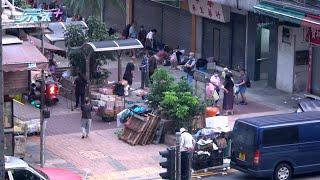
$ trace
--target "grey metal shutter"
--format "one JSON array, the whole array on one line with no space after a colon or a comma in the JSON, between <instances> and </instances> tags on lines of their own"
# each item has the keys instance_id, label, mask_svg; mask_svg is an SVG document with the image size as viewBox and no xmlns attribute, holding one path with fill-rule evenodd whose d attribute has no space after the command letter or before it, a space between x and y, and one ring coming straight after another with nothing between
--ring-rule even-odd
<instances>
[{"instance_id":1,"label":"grey metal shutter","mask_svg":"<svg viewBox=\"0 0 320 180\"><path fill-rule=\"evenodd\" d=\"M246 32L246 16L244 15L239 14L231 13L232 28L232 68L236 69L239 68L245 68L245 52Z\"/></svg>"},{"instance_id":2,"label":"grey metal shutter","mask_svg":"<svg viewBox=\"0 0 320 180\"><path fill-rule=\"evenodd\" d=\"M169 46L175 48L178 44L180 47L180 49L186 49L184 50L189 51L191 50L192 26L192 17L190 13L181 9L174 8L172 7L164 6L163 9L163 43L169 45Z\"/></svg>"},{"instance_id":3,"label":"grey metal shutter","mask_svg":"<svg viewBox=\"0 0 320 180\"><path fill-rule=\"evenodd\" d=\"M134 3L134 19L137 23L138 27L137 30L142 24L148 32L149 30L153 29L156 29L158 33L157 32L157 37L161 37L162 31L161 33L162 27L162 5L158 3L151 2L150 0L135 0Z\"/></svg>"},{"instance_id":4,"label":"grey metal shutter","mask_svg":"<svg viewBox=\"0 0 320 180\"><path fill-rule=\"evenodd\" d=\"M214 29L217 29L220 33L220 38L219 36L220 42L219 52L219 57L217 60L219 65L228 66L230 66L230 62L231 42L231 38L230 23L223 23L205 18L203 18L203 29L202 50L203 58L209 58L214 57L213 43L214 39L213 35L214 33Z\"/></svg>"},{"instance_id":5,"label":"grey metal shutter","mask_svg":"<svg viewBox=\"0 0 320 180\"><path fill-rule=\"evenodd\" d=\"M109 0L105 0L105 4L104 17L105 22L108 28L110 27L115 28L119 31L122 32L126 25L126 14L125 10L123 11L120 6L115 5ZM121 1L119 1L123 3L123 7L125 7L125 0Z\"/></svg>"}]
</instances>

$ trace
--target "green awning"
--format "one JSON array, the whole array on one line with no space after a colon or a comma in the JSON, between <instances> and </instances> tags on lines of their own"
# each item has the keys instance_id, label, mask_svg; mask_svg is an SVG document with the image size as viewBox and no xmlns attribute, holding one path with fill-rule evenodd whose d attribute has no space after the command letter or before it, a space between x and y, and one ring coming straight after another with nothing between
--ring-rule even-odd
<instances>
[{"instance_id":1,"label":"green awning","mask_svg":"<svg viewBox=\"0 0 320 180\"><path fill-rule=\"evenodd\" d=\"M305 13L297 11L293 9L285 7L281 7L267 3L262 2L255 6L254 5L254 9L256 13L259 13L276 18L280 20L289 22L300 25L303 20L305 19L306 15Z\"/></svg>"}]
</instances>

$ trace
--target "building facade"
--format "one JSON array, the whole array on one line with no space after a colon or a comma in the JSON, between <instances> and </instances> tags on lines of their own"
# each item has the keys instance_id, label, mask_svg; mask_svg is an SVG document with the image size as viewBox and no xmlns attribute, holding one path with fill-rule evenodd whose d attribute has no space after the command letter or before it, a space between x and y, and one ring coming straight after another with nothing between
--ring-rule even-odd
<instances>
[{"instance_id":1,"label":"building facade","mask_svg":"<svg viewBox=\"0 0 320 180\"><path fill-rule=\"evenodd\" d=\"M161 42L172 47L180 46L180 49L196 52L197 57L205 58L216 61L221 67L227 67L237 70L245 67L251 79L257 81L261 80L267 83L268 85L290 93L297 92L308 92L316 94L320 94L320 72L318 68L320 67L320 30L320 8L319 1L309 0L199 0L173 1L167 4L162 1L142 0L126 0L126 18L121 19L127 23L134 20L140 25L144 25L147 30L154 28L158 30L158 36ZM106 22L116 18L105 16Z\"/></svg>"}]
</instances>

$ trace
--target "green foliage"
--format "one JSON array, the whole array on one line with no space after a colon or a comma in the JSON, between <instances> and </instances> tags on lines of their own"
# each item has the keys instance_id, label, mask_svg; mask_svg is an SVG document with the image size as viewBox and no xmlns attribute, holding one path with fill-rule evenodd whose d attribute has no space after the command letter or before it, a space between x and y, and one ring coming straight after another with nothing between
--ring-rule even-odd
<instances>
[{"instance_id":1,"label":"green foliage","mask_svg":"<svg viewBox=\"0 0 320 180\"><path fill-rule=\"evenodd\" d=\"M31 8L31 5L27 3L27 0L15 0L14 5L22 9L26 9Z\"/></svg>"},{"instance_id":2,"label":"green foliage","mask_svg":"<svg viewBox=\"0 0 320 180\"><path fill-rule=\"evenodd\" d=\"M192 88L188 84L185 78L181 78L179 82L175 83L173 77L169 75L167 71L163 69L158 69L150 79L153 81L148 97L149 102L150 100L150 104L153 109L160 109L162 115L169 119L174 120L174 129L178 129L182 127L191 129L192 121L194 116L198 115L201 109L200 101L198 97L192 95Z\"/></svg>"},{"instance_id":3,"label":"green foliage","mask_svg":"<svg viewBox=\"0 0 320 180\"><path fill-rule=\"evenodd\" d=\"M153 75L152 74L151 80L153 83L151 84L150 91L148 95L148 99L150 103L150 105L153 109L157 109L164 96L164 92L168 91L172 86L174 81L174 78L170 76L166 70L162 69L157 69Z\"/></svg>"},{"instance_id":4,"label":"green foliage","mask_svg":"<svg viewBox=\"0 0 320 180\"><path fill-rule=\"evenodd\" d=\"M196 116L199 111L200 106L200 102L198 97L192 95L191 92L164 92L165 95L163 100L160 104L163 114L170 119L174 120L174 128L177 129L184 127L190 129L191 129L192 121L194 116Z\"/></svg>"},{"instance_id":5,"label":"green foliage","mask_svg":"<svg viewBox=\"0 0 320 180\"><path fill-rule=\"evenodd\" d=\"M107 31L105 23L102 22L95 17L94 16L90 16L87 20L86 22L89 29L88 30L86 33L87 38L88 36L89 41L101 41L110 39L108 35L108 31Z\"/></svg>"},{"instance_id":6,"label":"green foliage","mask_svg":"<svg viewBox=\"0 0 320 180\"><path fill-rule=\"evenodd\" d=\"M109 40L115 38L108 36L106 27L104 23L94 17L89 17L87 21L88 30L85 34L80 25L71 25L67 27L65 35L65 44L68 49L68 59L70 60L70 64L74 67L80 69L83 74L85 71L85 54L88 54L91 49L79 49L83 44L87 42L100 41ZM92 53L90 61L90 78L96 79L104 79L108 77L111 73L104 71L99 71L99 67L106 63L105 61L108 59L115 60L114 52L104 52Z\"/></svg>"}]
</instances>

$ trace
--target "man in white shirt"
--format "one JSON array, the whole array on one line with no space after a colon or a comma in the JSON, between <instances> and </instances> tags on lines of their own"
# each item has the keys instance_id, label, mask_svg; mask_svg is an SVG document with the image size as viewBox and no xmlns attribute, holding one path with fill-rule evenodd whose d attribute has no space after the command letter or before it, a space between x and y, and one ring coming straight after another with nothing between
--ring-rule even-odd
<instances>
[{"instance_id":1,"label":"man in white shirt","mask_svg":"<svg viewBox=\"0 0 320 180\"><path fill-rule=\"evenodd\" d=\"M154 35L155 35L157 31L156 29L152 29L146 36L146 48L149 49L153 49L154 47L153 48L154 44Z\"/></svg>"},{"instance_id":2,"label":"man in white shirt","mask_svg":"<svg viewBox=\"0 0 320 180\"><path fill-rule=\"evenodd\" d=\"M194 150L194 147L195 141L190 133L189 134L185 128L181 128L180 131L181 135L180 148L181 151L189 151L189 152Z\"/></svg>"}]
</instances>

